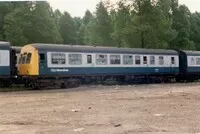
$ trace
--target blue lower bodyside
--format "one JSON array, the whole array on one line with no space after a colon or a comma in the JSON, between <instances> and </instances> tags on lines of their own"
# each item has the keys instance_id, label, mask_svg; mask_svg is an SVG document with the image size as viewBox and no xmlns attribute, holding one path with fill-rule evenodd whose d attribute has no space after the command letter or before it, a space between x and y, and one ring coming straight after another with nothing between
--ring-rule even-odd
<instances>
[{"instance_id":1,"label":"blue lower bodyside","mask_svg":"<svg viewBox=\"0 0 200 134\"><path fill-rule=\"evenodd\" d=\"M8 66L4 67L0 67L0 77L3 77L10 76L10 67Z\"/></svg>"},{"instance_id":2,"label":"blue lower bodyside","mask_svg":"<svg viewBox=\"0 0 200 134\"><path fill-rule=\"evenodd\" d=\"M200 67L188 67L188 68L187 72L190 73L196 73L200 72Z\"/></svg>"},{"instance_id":3,"label":"blue lower bodyside","mask_svg":"<svg viewBox=\"0 0 200 134\"><path fill-rule=\"evenodd\" d=\"M179 69L178 67L174 68L164 67L157 68L153 67L129 67L125 68L119 67L107 67L103 68L97 67L92 67L88 68L46 68L40 69L40 75L140 75L153 74L157 75L158 74L175 74L179 73Z\"/></svg>"}]
</instances>

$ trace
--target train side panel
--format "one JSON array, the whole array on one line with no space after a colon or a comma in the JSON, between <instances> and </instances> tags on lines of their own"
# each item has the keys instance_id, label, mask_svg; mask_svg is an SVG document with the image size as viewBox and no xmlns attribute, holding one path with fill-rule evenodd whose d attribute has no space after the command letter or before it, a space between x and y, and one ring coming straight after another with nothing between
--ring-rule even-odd
<instances>
[{"instance_id":1,"label":"train side panel","mask_svg":"<svg viewBox=\"0 0 200 134\"><path fill-rule=\"evenodd\" d=\"M21 59L19 65L19 75L23 76L23 77L28 79L28 83L34 87L47 85L51 87L57 84L61 85L65 85L73 83L77 84L81 81L85 81L87 79L107 79L108 77L116 79L120 79L130 78L137 79L142 77L146 77L153 76L150 78L156 77L156 79L162 79L171 80L177 76L179 72L179 57L178 52L171 50L128 49L118 48L106 48L84 47L79 47L60 45L51 45L31 44L23 47L21 53Z\"/></svg>"},{"instance_id":2,"label":"train side panel","mask_svg":"<svg viewBox=\"0 0 200 134\"><path fill-rule=\"evenodd\" d=\"M9 42L0 42L0 78L9 78L11 74L10 73L10 46Z\"/></svg>"},{"instance_id":3,"label":"train side panel","mask_svg":"<svg viewBox=\"0 0 200 134\"><path fill-rule=\"evenodd\" d=\"M180 65L179 65L180 67L179 80L184 80L191 81L198 80L200 77L200 52L196 51L180 51L179 53Z\"/></svg>"},{"instance_id":4,"label":"train side panel","mask_svg":"<svg viewBox=\"0 0 200 134\"><path fill-rule=\"evenodd\" d=\"M40 70L39 74L42 75L62 76L67 75L73 76L74 75L148 75L175 74L179 73L179 60L177 55L146 55L142 54L138 55L130 54L105 54L107 53L102 54L98 54L78 53L80 52L74 53L52 52L48 52L42 56L43 58L40 62ZM80 62L72 63L70 60L75 60L75 56L74 59L70 59L69 55L72 55L70 54L79 55L81 56ZM106 63L99 64L96 55L103 55L108 58L104 58L105 62ZM117 64L113 64L111 58L113 55L121 57L120 58ZM123 56L132 56L131 61L128 62L130 63L125 63L125 59L126 60ZM159 57L163 57L163 61L160 61L160 62L164 62L163 63L159 63ZM90 56L91 60L88 64L88 60L87 57ZM140 59L135 59L138 57ZM173 58L173 61L170 60Z\"/></svg>"}]
</instances>

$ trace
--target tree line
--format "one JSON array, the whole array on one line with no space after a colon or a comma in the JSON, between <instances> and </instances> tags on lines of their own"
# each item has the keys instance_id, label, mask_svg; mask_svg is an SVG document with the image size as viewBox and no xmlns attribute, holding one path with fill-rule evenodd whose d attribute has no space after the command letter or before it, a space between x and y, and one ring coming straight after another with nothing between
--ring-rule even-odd
<instances>
[{"instance_id":1,"label":"tree line","mask_svg":"<svg viewBox=\"0 0 200 134\"><path fill-rule=\"evenodd\" d=\"M20 46L30 43L50 43L79 45L110 46L140 48L154 48L200 50L200 12L191 13L187 6L178 4L178 0L136 0L132 1L122 0L114 5L113 5L108 2L101 2L96 5L96 11L92 14L88 9L85 13L84 17L73 17L66 11L62 14L58 9L54 11L48 2L42 1L14 2L0 2L0 40L10 41L12 44Z\"/></svg>"}]
</instances>

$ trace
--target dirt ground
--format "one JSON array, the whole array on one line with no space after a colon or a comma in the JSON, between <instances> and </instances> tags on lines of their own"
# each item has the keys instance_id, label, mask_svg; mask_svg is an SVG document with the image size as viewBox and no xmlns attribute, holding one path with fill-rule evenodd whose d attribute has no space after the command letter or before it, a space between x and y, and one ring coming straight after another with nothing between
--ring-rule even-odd
<instances>
[{"instance_id":1,"label":"dirt ground","mask_svg":"<svg viewBox=\"0 0 200 134\"><path fill-rule=\"evenodd\" d=\"M191 134L200 134L200 83L192 83L188 84L170 84L148 85L126 86L98 86L82 87L75 89L71 89L40 91L29 91L6 93L0 93L0 134Z\"/></svg>"}]
</instances>

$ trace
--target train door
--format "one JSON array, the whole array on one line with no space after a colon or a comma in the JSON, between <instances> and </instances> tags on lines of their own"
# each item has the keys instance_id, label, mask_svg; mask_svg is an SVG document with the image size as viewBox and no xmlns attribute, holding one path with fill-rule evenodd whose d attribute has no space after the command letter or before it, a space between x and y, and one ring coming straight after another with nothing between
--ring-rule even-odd
<instances>
[{"instance_id":1,"label":"train door","mask_svg":"<svg viewBox=\"0 0 200 134\"><path fill-rule=\"evenodd\" d=\"M46 59L45 57L45 53L39 53L39 74L45 73L44 72L46 69L46 65L47 67L46 62L45 58Z\"/></svg>"},{"instance_id":2,"label":"train door","mask_svg":"<svg viewBox=\"0 0 200 134\"><path fill-rule=\"evenodd\" d=\"M17 60L16 51L13 49L11 49L10 52L10 75L12 76L17 75Z\"/></svg>"},{"instance_id":3,"label":"train door","mask_svg":"<svg viewBox=\"0 0 200 134\"><path fill-rule=\"evenodd\" d=\"M85 59L87 59L85 61L86 65L85 63L86 67L87 69L88 67L87 71L84 72L88 75L89 75L93 73L94 61L94 54L88 53L85 55Z\"/></svg>"},{"instance_id":4,"label":"train door","mask_svg":"<svg viewBox=\"0 0 200 134\"><path fill-rule=\"evenodd\" d=\"M187 63L188 65L187 60L187 56L185 52L181 51L179 51L179 69L180 73L185 75L187 72L187 68L188 66Z\"/></svg>"}]
</instances>

